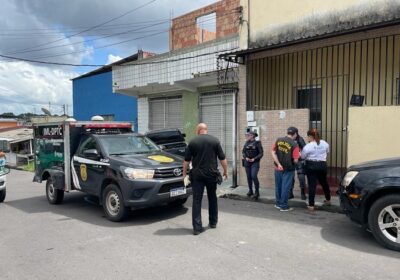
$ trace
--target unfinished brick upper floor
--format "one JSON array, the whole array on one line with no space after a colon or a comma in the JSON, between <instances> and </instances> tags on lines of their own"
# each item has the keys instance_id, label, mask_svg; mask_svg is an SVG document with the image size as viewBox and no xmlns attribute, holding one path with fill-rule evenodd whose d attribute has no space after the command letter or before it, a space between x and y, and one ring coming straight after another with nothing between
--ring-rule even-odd
<instances>
[{"instance_id":1,"label":"unfinished brick upper floor","mask_svg":"<svg viewBox=\"0 0 400 280\"><path fill-rule=\"evenodd\" d=\"M238 34L240 21L240 0L222 0L189 13L173 19L170 34L170 49L173 50L194 46L200 43L233 35ZM208 15L213 14L214 12L216 16L216 32L212 32L199 28L196 23L197 18Z\"/></svg>"}]
</instances>

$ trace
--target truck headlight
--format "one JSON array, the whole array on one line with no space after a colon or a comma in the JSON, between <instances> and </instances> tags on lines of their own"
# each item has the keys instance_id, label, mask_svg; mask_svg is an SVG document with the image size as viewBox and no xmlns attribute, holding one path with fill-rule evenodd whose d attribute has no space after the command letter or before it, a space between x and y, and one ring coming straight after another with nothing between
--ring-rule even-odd
<instances>
[{"instance_id":1,"label":"truck headlight","mask_svg":"<svg viewBox=\"0 0 400 280\"><path fill-rule=\"evenodd\" d=\"M155 171L156 170L144 169L138 169L126 167L122 167L124 168L121 168L125 177L126 177L129 179L153 179Z\"/></svg>"},{"instance_id":2,"label":"truck headlight","mask_svg":"<svg viewBox=\"0 0 400 280\"><path fill-rule=\"evenodd\" d=\"M347 172L343 179L341 183L343 187L348 187L356 176L357 176L359 172L355 171L349 171L351 172Z\"/></svg>"}]
</instances>

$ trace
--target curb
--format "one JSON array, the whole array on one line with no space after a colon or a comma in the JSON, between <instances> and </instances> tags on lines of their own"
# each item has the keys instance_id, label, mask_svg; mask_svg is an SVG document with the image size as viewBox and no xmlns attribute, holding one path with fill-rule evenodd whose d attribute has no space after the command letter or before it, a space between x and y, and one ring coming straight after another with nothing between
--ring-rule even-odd
<instances>
[{"instance_id":1,"label":"curb","mask_svg":"<svg viewBox=\"0 0 400 280\"><path fill-rule=\"evenodd\" d=\"M263 196L262 196L256 201L244 195L239 194L230 192L229 190L224 190L223 192L221 189L217 195L219 198L236 200L245 201L256 203L261 203L265 204L274 205L275 203L275 197ZM340 214L344 214L344 212L339 205L332 204L331 206L324 206L320 203L315 202L317 203L316 204L317 211L324 211L332 213ZM307 208L306 201L300 200L295 198L290 200L289 199L289 203L290 207L297 208L301 208L305 209Z\"/></svg>"}]
</instances>

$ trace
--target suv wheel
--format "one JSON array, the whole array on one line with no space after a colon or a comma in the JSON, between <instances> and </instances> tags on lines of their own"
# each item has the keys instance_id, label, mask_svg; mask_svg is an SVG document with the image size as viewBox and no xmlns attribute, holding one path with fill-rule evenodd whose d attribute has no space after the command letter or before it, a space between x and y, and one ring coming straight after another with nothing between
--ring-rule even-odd
<instances>
[{"instance_id":1,"label":"suv wheel","mask_svg":"<svg viewBox=\"0 0 400 280\"><path fill-rule=\"evenodd\" d=\"M2 190L0 192L0 203L4 202L6 195L6 189Z\"/></svg>"},{"instance_id":2,"label":"suv wheel","mask_svg":"<svg viewBox=\"0 0 400 280\"><path fill-rule=\"evenodd\" d=\"M62 203L64 196L64 190L56 189L54 186L51 178L48 178L46 182L46 195L48 200L50 204L58 204Z\"/></svg>"},{"instance_id":3,"label":"suv wheel","mask_svg":"<svg viewBox=\"0 0 400 280\"><path fill-rule=\"evenodd\" d=\"M376 240L382 245L392 250L400 251L400 195L391 195L385 196L381 198L374 202L371 208L369 213L368 220L369 227Z\"/></svg>"},{"instance_id":4,"label":"suv wheel","mask_svg":"<svg viewBox=\"0 0 400 280\"><path fill-rule=\"evenodd\" d=\"M103 193L103 208L106 216L110 221L117 222L123 221L127 216L129 212L129 208L125 207L123 197L121 192L119 188L113 184L109 184L105 189Z\"/></svg>"}]
</instances>

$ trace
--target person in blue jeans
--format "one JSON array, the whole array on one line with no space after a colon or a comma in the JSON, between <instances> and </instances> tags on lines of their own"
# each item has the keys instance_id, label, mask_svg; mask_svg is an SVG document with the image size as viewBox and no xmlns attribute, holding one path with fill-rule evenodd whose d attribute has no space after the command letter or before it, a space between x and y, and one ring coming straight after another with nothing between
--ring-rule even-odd
<instances>
[{"instance_id":1,"label":"person in blue jeans","mask_svg":"<svg viewBox=\"0 0 400 280\"><path fill-rule=\"evenodd\" d=\"M289 196L291 192L292 183L295 175L296 165L300 157L300 151L298 145L295 140L296 132L293 127L289 127L287 131L287 136L283 137L277 139L272 148L272 156L274 161L275 167L275 186L276 202L275 207L284 212L294 210L288 206L288 202Z\"/></svg>"},{"instance_id":2,"label":"person in blue jeans","mask_svg":"<svg viewBox=\"0 0 400 280\"><path fill-rule=\"evenodd\" d=\"M242 150L242 157L243 165L245 169L247 177L248 186L249 190L247 194L248 197L253 197L256 201L259 197L259 185L258 174L260 167L260 161L263 156L263 148L261 142L256 140L256 138L258 135L255 131L250 131L246 133L246 142ZM255 192L253 192L253 181L254 183Z\"/></svg>"}]
</instances>

